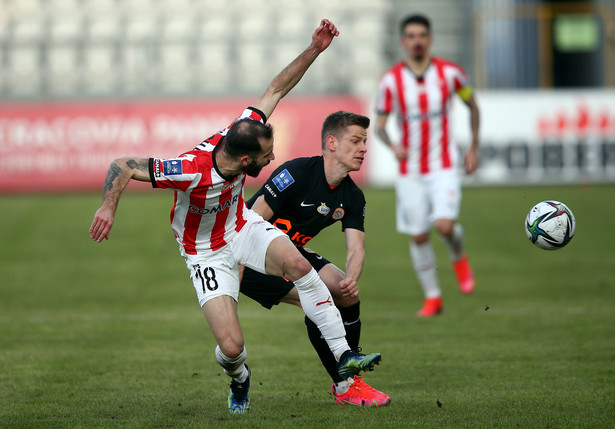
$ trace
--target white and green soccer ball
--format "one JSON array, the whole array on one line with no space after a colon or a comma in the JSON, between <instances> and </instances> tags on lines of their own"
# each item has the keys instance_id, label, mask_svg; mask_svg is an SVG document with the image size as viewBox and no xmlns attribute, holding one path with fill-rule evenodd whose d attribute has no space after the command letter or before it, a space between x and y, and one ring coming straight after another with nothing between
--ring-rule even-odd
<instances>
[{"instance_id":1,"label":"white and green soccer ball","mask_svg":"<svg viewBox=\"0 0 615 429\"><path fill-rule=\"evenodd\" d=\"M537 203L529 212L526 218L525 225L525 231L528 238L533 244L542 249L547 250L557 250L567 245L574 236L576 227L576 221L572 212L564 203L552 200Z\"/></svg>"}]
</instances>

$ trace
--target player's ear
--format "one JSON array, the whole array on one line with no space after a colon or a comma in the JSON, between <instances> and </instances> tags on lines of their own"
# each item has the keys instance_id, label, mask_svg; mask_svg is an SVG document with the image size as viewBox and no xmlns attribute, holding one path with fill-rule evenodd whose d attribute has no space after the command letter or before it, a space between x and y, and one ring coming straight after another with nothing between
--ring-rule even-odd
<instances>
[{"instance_id":1,"label":"player's ear","mask_svg":"<svg viewBox=\"0 0 615 429\"><path fill-rule=\"evenodd\" d=\"M337 139L332 135L328 135L326 138L326 145L329 151L334 152L336 149L337 143Z\"/></svg>"},{"instance_id":2,"label":"player's ear","mask_svg":"<svg viewBox=\"0 0 615 429\"><path fill-rule=\"evenodd\" d=\"M243 155L239 157L240 165L243 167L250 165L251 161L251 157L248 155Z\"/></svg>"}]
</instances>

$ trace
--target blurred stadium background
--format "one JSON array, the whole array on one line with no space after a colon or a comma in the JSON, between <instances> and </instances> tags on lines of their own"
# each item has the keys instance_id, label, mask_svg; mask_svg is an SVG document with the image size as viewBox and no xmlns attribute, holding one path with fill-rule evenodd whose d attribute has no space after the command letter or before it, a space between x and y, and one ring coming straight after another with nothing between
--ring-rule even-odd
<instances>
[{"instance_id":1,"label":"blurred stadium background","mask_svg":"<svg viewBox=\"0 0 615 429\"><path fill-rule=\"evenodd\" d=\"M399 20L410 12L421 12L431 16L435 38L433 53L459 63L472 76L482 113L481 147L482 169L466 182L471 185L546 183L614 182L615 174L615 0L576 1L520 0L356 0L350 1L250 0L0 0L0 193L98 189L110 160L122 154L172 156L187 150L228 122L263 90L275 74L307 46L320 17L333 19L342 34L321 57L271 118L277 133L277 161L317 152L319 127L326 114L339 109L355 110L373 117L373 100L380 75L403 56L397 41ZM373 138L367 165L355 178L362 184L390 186L395 174L390 153ZM465 108L456 109L455 133L463 146L469 135Z\"/></svg>"}]
</instances>

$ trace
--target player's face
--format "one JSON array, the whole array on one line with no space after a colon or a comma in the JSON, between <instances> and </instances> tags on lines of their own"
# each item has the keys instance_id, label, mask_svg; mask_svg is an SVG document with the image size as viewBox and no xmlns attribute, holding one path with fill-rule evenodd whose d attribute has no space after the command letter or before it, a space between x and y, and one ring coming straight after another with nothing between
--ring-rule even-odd
<instances>
[{"instance_id":1,"label":"player's face","mask_svg":"<svg viewBox=\"0 0 615 429\"><path fill-rule=\"evenodd\" d=\"M367 130L357 125L351 125L345 129L341 137L337 140L336 153L337 160L349 170L347 171L358 171L364 161L367 150L366 144L367 138Z\"/></svg>"},{"instance_id":2,"label":"player's face","mask_svg":"<svg viewBox=\"0 0 615 429\"><path fill-rule=\"evenodd\" d=\"M276 158L273 152L273 139L265 140L261 138L260 142L262 150L260 154L256 156L250 158L250 162L243 168L243 172L249 176L253 177L257 177L263 168Z\"/></svg>"},{"instance_id":3,"label":"player's face","mask_svg":"<svg viewBox=\"0 0 615 429\"><path fill-rule=\"evenodd\" d=\"M409 24L404 27L404 32L401 38L400 42L406 52L407 57L416 60L421 60L428 55L432 40L431 34L425 26L421 24Z\"/></svg>"}]
</instances>

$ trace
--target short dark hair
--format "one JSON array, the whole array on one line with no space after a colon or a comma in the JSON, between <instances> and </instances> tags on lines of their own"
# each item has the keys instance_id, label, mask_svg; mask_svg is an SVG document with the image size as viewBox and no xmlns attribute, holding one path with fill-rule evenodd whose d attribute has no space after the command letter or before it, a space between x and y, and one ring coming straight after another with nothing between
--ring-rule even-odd
<instances>
[{"instance_id":1,"label":"short dark hair","mask_svg":"<svg viewBox=\"0 0 615 429\"><path fill-rule=\"evenodd\" d=\"M332 135L338 138L348 126L357 125L365 129L369 127L370 123L370 119L365 116L345 111L339 111L329 115L325 120L322 127L321 138L322 149L326 148L326 138L328 135Z\"/></svg>"},{"instance_id":2,"label":"short dark hair","mask_svg":"<svg viewBox=\"0 0 615 429\"><path fill-rule=\"evenodd\" d=\"M237 157L245 155L255 156L261 153L262 148L258 139L271 139L273 136L273 130L271 125L263 123L259 121L247 118L243 118L233 123L226 135L225 140L224 151L233 157Z\"/></svg>"},{"instance_id":3,"label":"short dark hair","mask_svg":"<svg viewBox=\"0 0 615 429\"><path fill-rule=\"evenodd\" d=\"M431 32L431 27L430 20L425 15L419 14L414 14L408 16L401 21L400 26L400 33L403 37L405 27L410 24L418 24L423 25L427 28L428 32Z\"/></svg>"}]
</instances>

